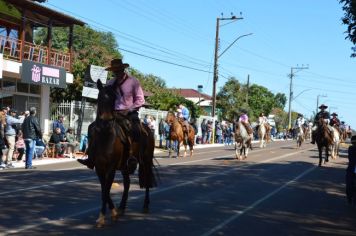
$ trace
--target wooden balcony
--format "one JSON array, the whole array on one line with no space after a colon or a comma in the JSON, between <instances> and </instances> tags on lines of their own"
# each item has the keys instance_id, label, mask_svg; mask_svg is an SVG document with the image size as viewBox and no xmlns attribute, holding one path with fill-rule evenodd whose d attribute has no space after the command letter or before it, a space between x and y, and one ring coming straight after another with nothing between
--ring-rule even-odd
<instances>
[{"instance_id":1,"label":"wooden balcony","mask_svg":"<svg viewBox=\"0 0 356 236\"><path fill-rule=\"evenodd\" d=\"M64 68L69 72L71 68L71 57L70 53L51 48L50 51L47 46L43 46L37 45L27 42L22 42L21 40L13 38L0 35L0 51L3 55L4 59L7 59L21 62L23 58L24 59L55 66Z\"/></svg>"}]
</instances>

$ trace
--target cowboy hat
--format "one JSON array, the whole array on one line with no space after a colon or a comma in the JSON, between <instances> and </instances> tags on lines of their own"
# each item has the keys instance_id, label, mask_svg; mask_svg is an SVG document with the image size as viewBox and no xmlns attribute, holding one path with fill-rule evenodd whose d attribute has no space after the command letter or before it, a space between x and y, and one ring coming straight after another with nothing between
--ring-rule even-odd
<instances>
[{"instance_id":1,"label":"cowboy hat","mask_svg":"<svg viewBox=\"0 0 356 236\"><path fill-rule=\"evenodd\" d=\"M334 112L330 115L334 116L338 116L338 114Z\"/></svg>"},{"instance_id":2,"label":"cowboy hat","mask_svg":"<svg viewBox=\"0 0 356 236\"><path fill-rule=\"evenodd\" d=\"M328 106L327 106L323 104L319 106L319 109L326 108L328 108Z\"/></svg>"},{"instance_id":3,"label":"cowboy hat","mask_svg":"<svg viewBox=\"0 0 356 236\"><path fill-rule=\"evenodd\" d=\"M111 65L104 70L111 71L113 71L122 70L130 66L128 65L130 64L124 63L123 64L122 59L114 59L111 61Z\"/></svg>"},{"instance_id":4,"label":"cowboy hat","mask_svg":"<svg viewBox=\"0 0 356 236\"><path fill-rule=\"evenodd\" d=\"M355 135L351 137L351 143L356 143L356 135Z\"/></svg>"}]
</instances>

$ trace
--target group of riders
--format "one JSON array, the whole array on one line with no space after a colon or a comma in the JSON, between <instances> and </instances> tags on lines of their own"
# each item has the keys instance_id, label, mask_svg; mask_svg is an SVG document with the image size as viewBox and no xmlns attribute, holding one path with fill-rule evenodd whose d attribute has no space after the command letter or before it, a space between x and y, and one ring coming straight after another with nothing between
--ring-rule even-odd
<instances>
[{"instance_id":1,"label":"group of riders","mask_svg":"<svg viewBox=\"0 0 356 236\"><path fill-rule=\"evenodd\" d=\"M127 131L127 146L129 150L129 155L131 159L130 163L134 163L133 168L135 168L135 162L137 165L137 160L134 154L131 150L133 146L138 145L139 136L142 134L142 129L138 111L144 104L145 102L143 90L138 80L126 72L126 68L128 68L130 64L123 63L121 59L112 59L110 67L105 69L113 73L113 79L108 82L107 86L112 86L116 94L114 109L117 116L124 117L129 123L129 128ZM337 128L341 132L345 130L344 123L339 120L336 113L331 114L332 118L330 120L330 115L328 111L326 111L327 106L323 104L319 107L320 111L316 116L314 120L312 143L315 143L315 134L317 129L316 125L320 118L322 118L328 122L328 126ZM177 116L181 123L185 135L189 134L190 125L188 121L189 119L189 110L184 105L180 104L177 107ZM91 128L93 128L95 121L88 129L89 143L87 152L88 158L86 159L77 159L80 163L92 169L94 166L94 157L91 153L90 137L91 133ZM253 130L249 122L249 118L247 112L243 111L238 120L245 126L247 133L253 137ZM264 125L266 130L266 134L270 134L271 127L268 122L268 120L264 113L260 113L258 120L258 126ZM301 127L305 125L306 123L302 115L299 114L295 124L296 126Z\"/></svg>"}]
</instances>

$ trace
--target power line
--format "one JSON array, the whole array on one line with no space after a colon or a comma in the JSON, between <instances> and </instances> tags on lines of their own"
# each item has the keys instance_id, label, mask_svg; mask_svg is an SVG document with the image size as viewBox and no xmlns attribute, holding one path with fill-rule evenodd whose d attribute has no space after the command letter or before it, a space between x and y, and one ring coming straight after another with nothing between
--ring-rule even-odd
<instances>
[{"instance_id":1,"label":"power line","mask_svg":"<svg viewBox=\"0 0 356 236\"><path fill-rule=\"evenodd\" d=\"M175 63L160 59L149 56L139 53L124 49L119 47L120 50L133 54L144 57L154 60L159 61L164 63L173 65L193 70L207 73L212 74L212 72L205 70L200 69L192 67L179 64Z\"/></svg>"}]
</instances>

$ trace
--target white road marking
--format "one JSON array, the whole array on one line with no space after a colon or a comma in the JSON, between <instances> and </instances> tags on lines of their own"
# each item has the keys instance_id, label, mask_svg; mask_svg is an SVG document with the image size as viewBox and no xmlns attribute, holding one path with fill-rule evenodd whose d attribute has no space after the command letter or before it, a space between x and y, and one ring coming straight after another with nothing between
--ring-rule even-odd
<instances>
[{"instance_id":1,"label":"white road marking","mask_svg":"<svg viewBox=\"0 0 356 236\"><path fill-rule=\"evenodd\" d=\"M209 236L215 233L219 230L220 230L227 225L249 211L254 209L254 208L260 204L278 193L285 188L291 184L296 182L298 180L306 175L310 172L314 170L318 166L313 166L302 173L293 179L263 197L256 201L245 209L241 211L236 211L235 214L220 224L216 226L207 232L201 235L202 236Z\"/></svg>"},{"instance_id":2,"label":"white road marking","mask_svg":"<svg viewBox=\"0 0 356 236\"><path fill-rule=\"evenodd\" d=\"M305 151L310 149L305 149L307 150L302 150L288 154L266 160L262 162L257 163L253 163L233 168L223 171L218 171L211 175L200 177L190 181L186 181L178 184L155 190L151 190L151 195L155 195L164 192L180 187L196 183L203 180L220 175L224 175L230 172L234 172L239 169L245 168L249 166L257 165L261 163L265 163L274 160L282 159L286 157L294 155ZM7 233L15 234L21 232L44 225L53 223L62 222L68 219L75 217L94 211L99 211L101 207L95 207L78 212L62 217L57 220L53 220L43 219L39 222L24 226L16 229L17 230L11 230ZM275 194L294 181L300 178L306 174L304 171L305 174L303 174L290 181L284 185L253 204L241 213L243 214L250 210L262 202ZM130 197L130 200L136 200L144 197L144 193L134 197ZM314 167L306 171L309 172L315 168Z\"/></svg>"}]
</instances>

